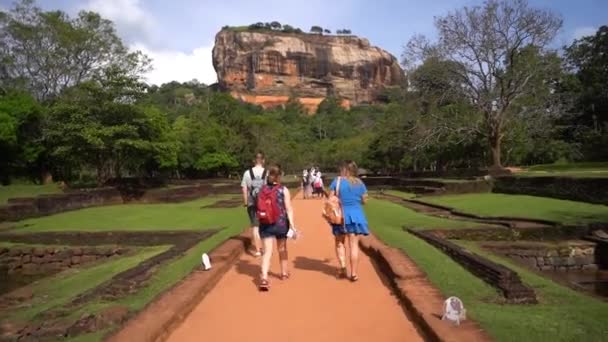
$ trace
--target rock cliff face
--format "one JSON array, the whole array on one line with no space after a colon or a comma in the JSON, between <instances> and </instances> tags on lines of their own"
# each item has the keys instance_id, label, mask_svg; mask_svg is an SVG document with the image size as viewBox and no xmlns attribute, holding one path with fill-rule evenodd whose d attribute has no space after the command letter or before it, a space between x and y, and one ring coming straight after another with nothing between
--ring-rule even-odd
<instances>
[{"instance_id":1,"label":"rock cliff face","mask_svg":"<svg viewBox=\"0 0 608 342\"><path fill-rule=\"evenodd\" d=\"M343 105L370 103L376 101L381 90L387 86L400 84L405 77L395 57L380 48L371 46L368 40L352 36L325 36L309 34L293 34L265 31L240 31L225 29L217 33L213 53L213 64L217 74L220 87L231 92L233 96L242 100L268 107L284 104L292 96L296 96L311 113L324 98L331 95L343 99Z\"/></svg>"}]
</instances>

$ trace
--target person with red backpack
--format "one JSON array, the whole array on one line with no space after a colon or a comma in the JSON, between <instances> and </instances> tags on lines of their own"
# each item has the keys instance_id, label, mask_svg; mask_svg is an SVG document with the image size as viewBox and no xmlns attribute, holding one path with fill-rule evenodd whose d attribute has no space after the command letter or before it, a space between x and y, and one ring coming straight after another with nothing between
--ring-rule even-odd
<instances>
[{"instance_id":1,"label":"person with red backpack","mask_svg":"<svg viewBox=\"0 0 608 342\"><path fill-rule=\"evenodd\" d=\"M263 246L263 252L261 264L261 273L259 287L260 291L268 291L270 287L268 280L268 274L272 257L274 240L276 240L280 263L281 273L281 279L285 280L289 278L288 265L287 238L289 229L294 229L293 210L291 203L291 197L288 188L280 184L281 172L281 167L274 165L268 169L267 182L262 188L258 196L257 203L257 218L260 224L259 231Z\"/></svg>"}]
</instances>

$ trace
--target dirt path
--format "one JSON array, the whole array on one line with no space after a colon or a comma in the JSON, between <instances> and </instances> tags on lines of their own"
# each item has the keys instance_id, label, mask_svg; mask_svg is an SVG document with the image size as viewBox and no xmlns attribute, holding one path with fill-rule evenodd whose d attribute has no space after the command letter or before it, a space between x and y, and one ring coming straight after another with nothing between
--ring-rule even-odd
<instances>
[{"instance_id":1,"label":"dirt path","mask_svg":"<svg viewBox=\"0 0 608 342\"><path fill-rule=\"evenodd\" d=\"M243 255L237 263L173 333L168 340L172 342L203 341L261 341L265 342L284 341L296 342L301 341L403 341L414 342L423 340L407 317L396 299L384 284L366 254L361 255L359 275L361 279L356 283L336 279L335 258L330 230L320 215L322 201L295 199L294 203L295 219L304 236L302 240L289 243L290 260L292 277L285 282L271 276L271 291L266 293L259 293L255 285L259 271L259 260L249 255ZM279 273L278 259L275 252L271 273Z\"/></svg>"}]
</instances>

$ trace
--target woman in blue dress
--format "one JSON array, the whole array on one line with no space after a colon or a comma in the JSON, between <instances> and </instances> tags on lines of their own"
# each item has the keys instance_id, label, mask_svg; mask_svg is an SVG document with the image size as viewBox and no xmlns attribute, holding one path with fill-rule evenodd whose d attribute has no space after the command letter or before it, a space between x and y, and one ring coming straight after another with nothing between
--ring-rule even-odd
<instances>
[{"instance_id":1,"label":"woman in blue dress","mask_svg":"<svg viewBox=\"0 0 608 342\"><path fill-rule=\"evenodd\" d=\"M340 269L338 275L341 279L347 277L345 241L347 241L350 248L349 260L350 270L350 280L354 282L358 280L358 275L357 271L359 251L359 235L369 235L368 224L362 205L366 203L368 195L367 190L365 185L358 176L358 169L355 161L345 161L340 168L340 176L333 180L330 186L331 194L336 194L336 190L342 206L344 219L344 225L332 225L332 231L335 238L335 242L336 254L340 264ZM338 189L338 181L340 185Z\"/></svg>"}]
</instances>

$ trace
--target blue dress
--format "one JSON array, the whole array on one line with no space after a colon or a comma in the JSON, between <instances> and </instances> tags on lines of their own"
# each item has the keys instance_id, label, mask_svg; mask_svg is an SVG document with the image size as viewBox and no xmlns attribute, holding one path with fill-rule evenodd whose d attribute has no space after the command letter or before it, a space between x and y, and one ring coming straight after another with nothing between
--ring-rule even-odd
<instances>
[{"instance_id":1,"label":"blue dress","mask_svg":"<svg viewBox=\"0 0 608 342\"><path fill-rule=\"evenodd\" d=\"M362 205L362 198L367 192L366 186L363 182L351 184L347 179L341 177L340 182L339 197L342 205L344 218L344 226L338 225L332 225L332 230L334 235L338 235L347 233L359 235L369 235L368 224ZM335 178L329 187L333 191L336 191L338 178Z\"/></svg>"}]
</instances>

